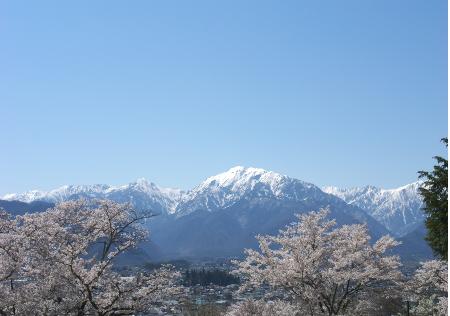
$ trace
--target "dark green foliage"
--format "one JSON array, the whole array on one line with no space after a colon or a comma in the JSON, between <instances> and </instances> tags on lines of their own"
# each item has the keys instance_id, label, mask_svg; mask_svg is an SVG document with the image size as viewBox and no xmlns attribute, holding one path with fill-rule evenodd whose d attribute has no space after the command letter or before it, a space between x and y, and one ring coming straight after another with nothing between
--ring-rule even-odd
<instances>
[{"instance_id":1,"label":"dark green foliage","mask_svg":"<svg viewBox=\"0 0 450 316\"><path fill-rule=\"evenodd\" d=\"M432 172L422 171L419 172L419 178L424 178L425 180L419 191L424 200L425 205L424 210L426 214L426 226L428 231L426 239L436 255L447 261L448 259L448 160L442 157L436 156L435 159L437 163ZM443 137L442 141L448 148L448 139Z\"/></svg>"},{"instance_id":2,"label":"dark green foliage","mask_svg":"<svg viewBox=\"0 0 450 316\"><path fill-rule=\"evenodd\" d=\"M219 285L224 286L232 284L239 284L239 278L233 275L226 271L218 269L208 270L203 269L201 270L189 269L184 272L183 278L183 282L185 286L192 286L198 284L204 286L211 284Z\"/></svg>"}]
</instances>

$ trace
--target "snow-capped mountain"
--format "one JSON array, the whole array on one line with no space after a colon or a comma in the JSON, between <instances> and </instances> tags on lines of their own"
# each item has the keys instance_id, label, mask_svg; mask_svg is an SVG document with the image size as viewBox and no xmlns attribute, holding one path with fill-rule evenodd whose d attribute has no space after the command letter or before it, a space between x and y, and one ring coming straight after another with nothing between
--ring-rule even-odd
<instances>
[{"instance_id":1,"label":"snow-capped mountain","mask_svg":"<svg viewBox=\"0 0 450 316\"><path fill-rule=\"evenodd\" d=\"M7 194L1 198L4 200L15 200L23 202L44 201L55 203L67 200L72 196L81 194L87 197L102 197L111 187L107 185L95 184L97 185L65 185L59 188L49 191L32 190L22 193L18 193Z\"/></svg>"},{"instance_id":2,"label":"snow-capped mountain","mask_svg":"<svg viewBox=\"0 0 450 316\"><path fill-rule=\"evenodd\" d=\"M112 186L104 184L84 185L66 185L50 191L44 191L34 190L18 194L14 193L5 195L1 199L10 201L15 200L25 202L42 201L56 203L70 199L87 198L111 199L120 202L132 202L136 207L153 209L155 212L183 216L198 210L214 211L228 208L242 200L304 201L309 199L326 201L330 198L324 192L338 197L348 203L357 206L365 211L381 223L396 235L401 235L413 230L417 225L423 221L422 202L417 192L420 183L416 182L396 189L387 190L369 186L358 188L345 189L334 187L326 187L321 190L315 185L274 172L258 168L248 168L237 166L217 175L208 178L197 186L187 192L177 189L163 188L143 178L122 186Z\"/></svg>"},{"instance_id":3,"label":"snow-capped mountain","mask_svg":"<svg viewBox=\"0 0 450 316\"><path fill-rule=\"evenodd\" d=\"M183 194L182 190L169 188L161 188L145 179L141 178L131 183L121 186L113 186L101 184L87 185L66 185L50 191L44 191L34 190L18 194L7 194L0 199L12 201L15 200L25 202L42 201L54 203L81 198L85 198L110 199L119 202L130 202L139 208L146 208L151 209L158 213L170 213L174 212L177 205Z\"/></svg>"},{"instance_id":4,"label":"snow-capped mountain","mask_svg":"<svg viewBox=\"0 0 450 316\"><path fill-rule=\"evenodd\" d=\"M334 187L324 187L323 191L338 197L350 204L358 206L372 216L381 223L396 236L402 236L412 231L424 222L424 213L422 210L423 202L418 192L421 182L416 182L394 189L384 189L371 186L367 186L359 188L354 188L346 189Z\"/></svg>"},{"instance_id":5,"label":"snow-capped mountain","mask_svg":"<svg viewBox=\"0 0 450 316\"><path fill-rule=\"evenodd\" d=\"M256 240L254 236L258 234L276 234L279 229L296 220L295 215L328 207L330 211L330 217L335 218L339 224L366 223L369 229L375 238L387 233L386 229L369 215L359 208L348 204L339 198L323 192L315 185L273 172L255 168L234 167L223 173L208 178L197 186L183 195L177 206L173 216L158 217L148 223L153 240L164 251L167 258L182 257L188 258L240 256L244 248L252 248L256 246Z\"/></svg>"},{"instance_id":6,"label":"snow-capped mountain","mask_svg":"<svg viewBox=\"0 0 450 316\"><path fill-rule=\"evenodd\" d=\"M414 184L395 190L385 190L368 187L362 189L344 190L333 188L327 188L323 191L315 185L270 171L254 168L235 167L225 172L208 178L197 186L186 192L176 189L162 188L153 183L143 179L121 186L97 185L65 186L48 192L32 191L20 194L9 194L1 198L7 200L56 202L83 197L88 198L104 198L122 202L131 202L138 208L150 209L161 214L146 223L151 233L151 240L161 251L161 258L169 259L174 258L225 257L241 255L244 248L251 248L256 246L255 234L276 234L279 229L296 220L295 215L328 207L332 218L339 224L366 223L374 239L388 233L387 226L393 233L406 231L422 218L416 210L420 208L420 201L415 193L418 185ZM401 218L397 219L399 213Z\"/></svg>"},{"instance_id":7,"label":"snow-capped mountain","mask_svg":"<svg viewBox=\"0 0 450 316\"><path fill-rule=\"evenodd\" d=\"M33 190L29 192L8 194L2 197L3 200L15 200L24 202L41 201L55 203L78 198L89 198L110 199L120 202L132 202L136 207L153 208L159 212L181 216L186 215L197 210L204 210L213 211L227 208L243 199L267 199L291 201L301 201L309 199L329 199L328 195L324 194L318 187L312 184L270 171L258 168L248 168L237 166L217 175L208 178L193 189L186 192L178 189L162 188L143 178L122 186L112 186L103 184L87 185L66 185L50 191Z\"/></svg>"},{"instance_id":8,"label":"snow-capped mountain","mask_svg":"<svg viewBox=\"0 0 450 316\"><path fill-rule=\"evenodd\" d=\"M211 211L228 208L242 199L268 199L292 201L309 199L313 199L323 194L320 189L312 184L288 177L274 172L256 168L246 168L241 166L237 166L223 173L208 178L199 185L185 194L177 207L177 214L181 216L197 210L207 210Z\"/></svg>"}]
</instances>

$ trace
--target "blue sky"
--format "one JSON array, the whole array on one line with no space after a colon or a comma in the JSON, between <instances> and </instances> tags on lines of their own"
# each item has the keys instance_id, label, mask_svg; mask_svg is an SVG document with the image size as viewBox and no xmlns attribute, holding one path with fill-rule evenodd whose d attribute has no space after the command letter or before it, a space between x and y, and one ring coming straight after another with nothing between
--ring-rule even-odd
<instances>
[{"instance_id":1,"label":"blue sky","mask_svg":"<svg viewBox=\"0 0 450 316\"><path fill-rule=\"evenodd\" d=\"M236 165L253 166L276 171L320 185L352 186L370 184L386 187L394 187L416 180L418 170L431 168L434 154L446 154L438 139L447 135L447 1L404 0L356 1L4 1L0 2L0 194L37 188L50 189L64 184L127 183L139 177L145 177L163 186L191 187L207 177Z\"/></svg>"}]
</instances>

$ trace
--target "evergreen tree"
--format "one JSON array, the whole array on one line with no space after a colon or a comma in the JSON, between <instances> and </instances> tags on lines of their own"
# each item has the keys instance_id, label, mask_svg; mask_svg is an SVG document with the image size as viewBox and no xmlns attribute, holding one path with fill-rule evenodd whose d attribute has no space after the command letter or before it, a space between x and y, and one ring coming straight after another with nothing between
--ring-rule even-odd
<instances>
[{"instance_id":1,"label":"evergreen tree","mask_svg":"<svg viewBox=\"0 0 450 316\"><path fill-rule=\"evenodd\" d=\"M425 223L428 231L426 239L436 255L447 261L448 259L448 160L442 157L437 156L433 158L437 161L432 172L424 171L419 171L419 178L424 178L425 180L419 191L420 194L423 198L425 205L424 210L426 214L426 221ZM442 141L448 148L448 139L443 137Z\"/></svg>"}]
</instances>

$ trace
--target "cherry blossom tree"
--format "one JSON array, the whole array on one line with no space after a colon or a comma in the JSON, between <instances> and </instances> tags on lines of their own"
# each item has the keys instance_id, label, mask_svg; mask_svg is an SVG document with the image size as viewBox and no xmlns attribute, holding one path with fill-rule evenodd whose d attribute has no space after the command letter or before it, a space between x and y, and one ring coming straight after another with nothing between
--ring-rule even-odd
<instances>
[{"instance_id":1,"label":"cherry blossom tree","mask_svg":"<svg viewBox=\"0 0 450 316\"><path fill-rule=\"evenodd\" d=\"M279 300L266 302L262 300L247 300L232 305L228 310L225 316L298 316L302 315L298 312L296 307L286 302Z\"/></svg>"},{"instance_id":2,"label":"cherry blossom tree","mask_svg":"<svg viewBox=\"0 0 450 316\"><path fill-rule=\"evenodd\" d=\"M114 268L115 259L147 237L147 232L139 223L153 214L147 212L137 212L128 204L119 204L109 201L90 201L81 200L62 203L42 213L28 214L11 218L5 212L0 213L0 295L0 315L130 315L147 310L155 303L178 290L177 281L178 273L167 265L150 273L138 273L131 277L123 277Z\"/></svg>"},{"instance_id":3,"label":"cherry blossom tree","mask_svg":"<svg viewBox=\"0 0 450 316\"><path fill-rule=\"evenodd\" d=\"M433 260L422 263L421 265L416 271L413 277L406 284L406 292L410 294L410 299L418 304L412 309L419 314L442 315L447 315L448 303L447 295L448 291L448 267L447 262L440 260Z\"/></svg>"},{"instance_id":4,"label":"cherry blossom tree","mask_svg":"<svg viewBox=\"0 0 450 316\"><path fill-rule=\"evenodd\" d=\"M383 287L387 290L403 277L399 269L401 264L398 256L386 255L386 252L398 244L394 239L388 236L382 237L372 245L366 226L361 224L345 225L337 228L335 220L326 220L329 210L322 210L298 216L299 222L289 226L277 236L257 236L259 244L259 251L247 249L245 261L236 262L237 268L235 272L241 275L245 281L242 290L267 284L275 290L282 289L291 295L292 301L302 308L302 314L316 315L320 314L335 315L343 315L352 308L353 312L360 300L366 298L372 289Z\"/></svg>"}]
</instances>

